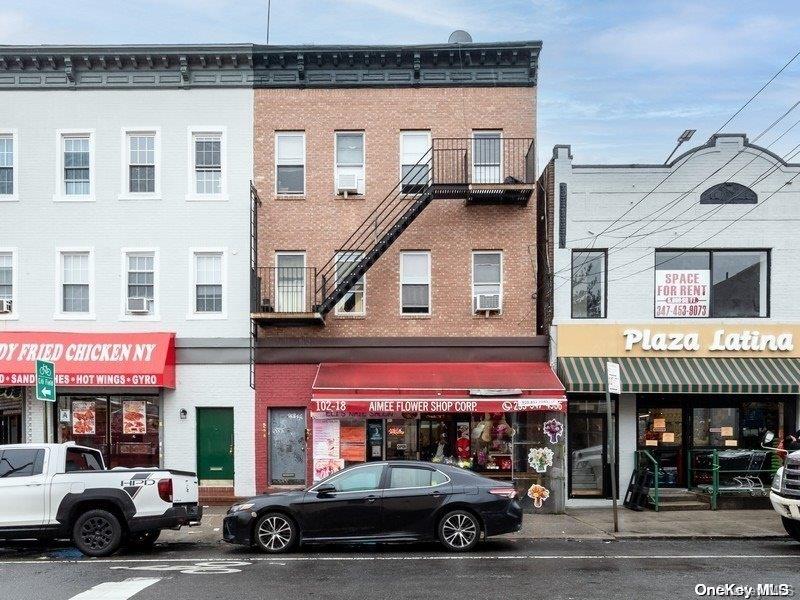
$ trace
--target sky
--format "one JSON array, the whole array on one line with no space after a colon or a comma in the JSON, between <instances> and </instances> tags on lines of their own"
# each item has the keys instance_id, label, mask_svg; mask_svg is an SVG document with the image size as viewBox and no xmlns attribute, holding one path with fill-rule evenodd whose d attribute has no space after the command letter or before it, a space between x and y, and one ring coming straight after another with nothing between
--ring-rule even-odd
<instances>
[{"instance_id":1,"label":"sky","mask_svg":"<svg viewBox=\"0 0 800 600\"><path fill-rule=\"evenodd\" d=\"M666 159L683 129L698 130L688 146L702 144L800 49L800 8L796 0L745 1L551 0L272 0L270 42L274 44L408 44L446 42L451 30L466 29L476 42L542 40L538 89L538 130L540 166L550 158L554 144L570 144L577 163L660 163ZM140 0L136 2L107 0L0 0L0 44L266 43L267 0ZM748 133L752 140L800 99L800 56L723 131ZM800 142L800 125L774 144L773 140L800 119L800 106L757 142L783 155Z\"/></svg>"}]
</instances>

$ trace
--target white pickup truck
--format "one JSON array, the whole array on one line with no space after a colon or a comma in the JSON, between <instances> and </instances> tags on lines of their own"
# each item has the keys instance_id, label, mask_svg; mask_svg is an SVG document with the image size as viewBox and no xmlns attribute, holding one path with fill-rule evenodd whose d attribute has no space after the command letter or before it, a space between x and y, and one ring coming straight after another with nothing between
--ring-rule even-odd
<instances>
[{"instance_id":1,"label":"white pickup truck","mask_svg":"<svg viewBox=\"0 0 800 600\"><path fill-rule=\"evenodd\" d=\"M91 556L108 556L124 545L150 547L163 529L177 529L184 525L198 524L202 516L202 509L198 503L198 481L194 473L160 469L144 468L106 470L101 452L69 442L63 444L30 444L0 445L0 539L39 539L70 538L82 553Z\"/></svg>"},{"instance_id":2,"label":"white pickup truck","mask_svg":"<svg viewBox=\"0 0 800 600\"><path fill-rule=\"evenodd\" d=\"M771 486L770 499L774 509L781 517L785 529L792 538L800 543L800 451L796 451L789 454L784 465L776 472Z\"/></svg>"}]
</instances>

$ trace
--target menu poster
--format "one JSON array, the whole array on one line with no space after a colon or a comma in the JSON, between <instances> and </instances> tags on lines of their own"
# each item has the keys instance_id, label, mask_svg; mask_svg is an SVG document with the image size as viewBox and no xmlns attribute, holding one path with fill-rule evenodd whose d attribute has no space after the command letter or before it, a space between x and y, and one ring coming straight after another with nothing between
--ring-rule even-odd
<instances>
[{"instance_id":1,"label":"menu poster","mask_svg":"<svg viewBox=\"0 0 800 600\"><path fill-rule=\"evenodd\" d=\"M135 401L123 401L123 435L146 434L147 425L146 424L146 402L137 400Z\"/></svg>"},{"instance_id":2,"label":"menu poster","mask_svg":"<svg viewBox=\"0 0 800 600\"><path fill-rule=\"evenodd\" d=\"M313 455L315 458L331 458L338 459L340 456L340 421L336 419L314 419L312 440L313 448Z\"/></svg>"},{"instance_id":3,"label":"menu poster","mask_svg":"<svg viewBox=\"0 0 800 600\"><path fill-rule=\"evenodd\" d=\"M655 418L653 421L653 430L657 432L662 432L666 431L666 418Z\"/></svg>"},{"instance_id":4,"label":"menu poster","mask_svg":"<svg viewBox=\"0 0 800 600\"><path fill-rule=\"evenodd\" d=\"M344 468L344 459L328 458L314 458L314 469L313 476L315 482L326 478Z\"/></svg>"},{"instance_id":5,"label":"menu poster","mask_svg":"<svg viewBox=\"0 0 800 600\"><path fill-rule=\"evenodd\" d=\"M661 441L665 443L674 443L675 441L675 433L671 432L664 432L662 435Z\"/></svg>"},{"instance_id":6,"label":"menu poster","mask_svg":"<svg viewBox=\"0 0 800 600\"><path fill-rule=\"evenodd\" d=\"M347 424L342 424L340 428L341 445L340 450L340 457L346 461L357 462L364 462L366 459L366 432L363 422L351 425Z\"/></svg>"},{"instance_id":7,"label":"menu poster","mask_svg":"<svg viewBox=\"0 0 800 600\"><path fill-rule=\"evenodd\" d=\"M96 408L95 401L82 401L74 400L72 403L72 431L73 435L96 435Z\"/></svg>"},{"instance_id":8,"label":"menu poster","mask_svg":"<svg viewBox=\"0 0 800 600\"><path fill-rule=\"evenodd\" d=\"M731 437L735 434L733 432L733 427L729 426L724 426L720 428L720 435L723 437Z\"/></svg>"}]
</instances>

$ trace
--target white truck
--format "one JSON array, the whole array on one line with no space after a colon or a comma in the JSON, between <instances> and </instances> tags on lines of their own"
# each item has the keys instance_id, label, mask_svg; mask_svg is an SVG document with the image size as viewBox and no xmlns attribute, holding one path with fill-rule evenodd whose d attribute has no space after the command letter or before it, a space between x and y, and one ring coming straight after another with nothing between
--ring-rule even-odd
<instances>
[{"instance_id":1,"label":"white truck","mask_svg":"<svg viewBox=\"0 0 800 600\"><path fill-rule=\"evenodd\" d=\"M800 543L800 451L794 451L787 456L784 466L778 469L771 484L770 498L773 508L781 517L785 529L792 538Z\"/></svg>"},{"instance_id":2,"label":"white truck","mask_svg":"<svg viewBox=\"0 0 800 600\"><path fill-rule=\"evenodd\" d=\"M0 539L71 539L81 552L90 556L108 556L124 545L146 548L152 546L163 529L177 529L185 525L199 524L203 509L198 503L198 480L194 473L152 468L116 469L106 470L101 452L69 442L63 444L28 444L0 445Z\"/></svg>"}]
</instances>

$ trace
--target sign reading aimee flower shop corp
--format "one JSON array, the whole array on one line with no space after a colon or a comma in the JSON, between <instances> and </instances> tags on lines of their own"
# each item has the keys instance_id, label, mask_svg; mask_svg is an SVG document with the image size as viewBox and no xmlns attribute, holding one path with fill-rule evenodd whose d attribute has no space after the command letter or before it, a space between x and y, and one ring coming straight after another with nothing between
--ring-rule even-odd
<instances>
[{"instance_id":1,"label":"sign reading aimee flower shop corp","mask_svg":"<svg viewBox=\"0 0 800 600\"><path fill-rule=\"evenodd\" d=\"M703 318L709 316L710 288L710 272L706 270L664 270L658 269L656 273L655 290L655 317L662 318L680 317L687 318Z\"/></svg>"},{"instance_id":2,"label":"sign reading aimee flower shop corp","mask_svg":"<svg viewBox=\"0 0 800 600\"><path fill-rule=\"evenodd\" d=\"M80 386L175 387L174 333L95 333L39 332L1 332L0 337L0 385L31 386L36 384L35 361L48 361L55 364L55 384L59 386Z\"/></svg>"}]
</instances>

